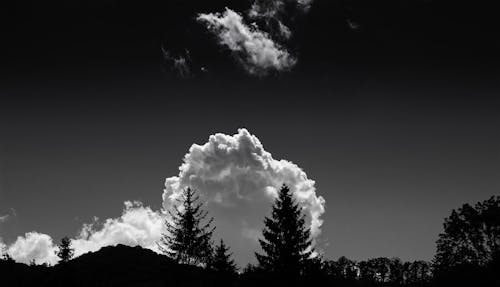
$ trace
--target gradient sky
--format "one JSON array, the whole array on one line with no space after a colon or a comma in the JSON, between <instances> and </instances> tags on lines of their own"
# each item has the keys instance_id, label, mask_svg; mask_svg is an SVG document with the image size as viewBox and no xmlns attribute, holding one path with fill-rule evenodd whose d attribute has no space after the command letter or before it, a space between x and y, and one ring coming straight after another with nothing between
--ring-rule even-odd
<instances>
[{"instance_id":1,"label":"gradient sky","mask_svg":"<svg viewBox=\"0 0 500 287\"><path fill-rule=\"evenodd\" d=\"M132 30L132 36L143 35L133 40L113 39L97 45L103 35L90 35L78 40L61 38L64 32L53 32L44 48L27 53L20 36L12 31L3 63L0 92L0 215L9 214L9 219L0 224L0 236L8 243L26 232L36 230L57 238L76 235L83 223L91 222L93 217L107 218L120 216L124 200L139 200L157 210L160 206L165 177L176 175L183 157L192 143L205 143L210 135L218 132L233 134L242 126L256 135L275 159L287 159L301 166L310 178L316 181L317 193L325 198L327 207L321 243L327 257L336 258L342 255L355 259L398 256L404 260L431 259L444 218L463 203L474 203L500 193L500 109L498 59L475 48L458 46L455 37L436 43L432 39L424 43L425 51L413 48L391 28L376 22L378 32L365 37L384 34L384 43L374 40L373 47L366 47L363 41L344 36L337 39L342 48L321 58L305 51L296 69L280 75L261 78L245 75L234 61L213 64L215 72L183 80L169 72L157 54L164 39ZM384 48L402 42L399 53L387 55ZM320 37L317 45L309 44L308 49L325 53ZM474 40L482 45L490 40L491 35L475 36ZM325 22L313 18L308 29ZM22 33L29 24L18 25L18 33Z\"/></svg>"}]
</instances>

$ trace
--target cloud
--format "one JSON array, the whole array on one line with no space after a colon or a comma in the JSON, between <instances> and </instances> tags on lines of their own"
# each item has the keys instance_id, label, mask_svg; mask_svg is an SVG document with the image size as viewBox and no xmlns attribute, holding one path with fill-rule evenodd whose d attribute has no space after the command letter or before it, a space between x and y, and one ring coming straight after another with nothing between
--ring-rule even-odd
<instances>
[{"instance_id":1,"label":"cloud","mask_svg":"<svg viewBox=\"0 0 500 287\"><path fill-rule=\"evenodd\" d=\"M0 223L2 223L6 221L7 221L10 216L11 215L8 214L4 215L0 215Z\"/></svg>"},{"instance_id":2,"label":"cloud","mask_svg":"<svg viewBox=\"0 0 500 287\"><path fill-rule=\"evenodd\" d=\"M17 213L15 209L14 208L10 208L8 213L1 215L0 216L0 223L3 223L11 219L12 218L17 216Z\"/></svg>"},{"instance_id":3,"label":"cloud","mask_svg":"<svg viewBox=\"0 0 500 287\"><path fill-rule=\"evenodd\" d=\"M297 0L298 5L306 12L308 11L311 6L313 2L313 0Z\"/></svg>"},{"instance_id":4,"label":"cloud","mask_svg":"<svg viewBox=\"0 0 500 287\"><path fill-rule=\"evenodd\" d=\"M184 52L176 56L170 51L166 50L162 46L162 53L165 60L180 77L185 78L192 76L191 66L191 62L190 51L186 49Z\"/></svg>"},{"instance_id":5,"label":"cloud","mask_svg":"<svg viewBox=\"0 0 500 287\"><path fill-rule=\"evenodd\" d=\"M51 237L46 234L35 232L28 232L24 236L19 236L13 244L8 247L7 251L17 262L21 262L27 264L34 260L38 264L46 263L54 264L59 260L55 254L56 248Z\"/></svg>"},{"instance_id":6,"label":"cloud","mask_svg":"<svg viewBox=\"0 0 500 287\"><path fill-rule=\"evenodd\" d=\"M270 34L279 39L285 41L291 38L293 34L291 30L284 22L291 23L298 12L307 13L313 1L311 0L276 0L272 1L264 0L255 0L247 14L250 19L259 21L259 20L263 21L263 25Z\"/></svg>"},{"instance_id":7,"label":"cloud","mask_svg":"<svg viewBox=\"0 0 500 287\"><path fill-rule=\"evenodd\" d=\"M259 249L257 240L261 235L264 217L269 216L272 203L277 195L277 189L284 183L290 187L307 217L307 223L311 228L313 238L319 238L323 221L321 217L325 210L325 200L316 193L315 182L297 165L287 160L276 160L265 150L258 138L245 129L239 129L236 135L217 134L210 136L208 142L202 145L193 144L185 156L178 175L166 179L162 197L164 210L172 208L184 187L190 186L198 191L211 216L215 216L216 236L224 238L230 245L239 264L245 264L254 259L253 252ZM72 241L76 257L88 252L94 252L105 246L121 244L132 246L140 246L158 252L157 242L161 239L164 228L164 214L160 211L155 211L139 202L125 201L121 217L107 219L100 224L95 219L93 223L84 224L79 233ZM37 232L28 232L7 247L8 253L18 262L28 263L34 260L38 264L45 263L56 264L58 259L54 252L58 249L55 242L49 235ZM4 244L0 237L0 248Z\"/></svg>"},{"instance_id":8,"label":"cloud","mask_svg":"<svg viewBox=\"0 0 500 287\"><path fill-rule=\"evenodd\" d=\"M286 12L285 12L287 5L288 7L292 6L297 10L304 12L308 12L309 9L312 4L313 0L276 0L272 1L266 0L255 0L252 5L248 13L250 17L255 18L263 17L264 18L280 18L285 16Z\"/></svg>"},{"instance_id":9,"label":"cloud","mask_svg":"<svg viewBox=\"0 0 500 287\"><path fill-rule=\"evenodd\" d=\"M90 252L96 251L105 246L121 244L132 246L141 246L152 250L157 251L156 243L161 237L163 226L163 218L161 214L150 209L150 207L145 207L139 202L134 202L126 201L124 209L121 217L113 219L107 219L99 229L95 229L93 224L85 224L80 232L79 236L73 240L72 244L75 249L75 256Z\"/></svg>"},{"instance_id":10,"label":"cloud","mask_svg":"<svg viewBox=\"0 0 500 287\"><path fill-rule=\"evenodd\" d=\"M357 22L353 20L349 19L346 20L348 27L352 30L359 30L360 28L360 24Z\"/></svg>"},{"instance_id":11,"label":"cloud","mask_svg":"<svg viewBox=\"0 0 500 287\"><path fill-rule=\"evenodd\" d=\"M306 173L297 165L287 160L275 160L270 153L266 151L257 137L251 134L245 129L239 129L236 135L217 134L210 136L208 142L202 145L193 144L185 156L178 175L166 179L163 197L163 206L165 210L171 208L179 197L183 188L190 186L199 192L203 200L207 202L207 207L211 215L215 217L217 228L216 233L228 241L237 255L248 260L253 260L253 252L257 248L255 240L258 231L262 230L262 224L264 216L269 216L271 205L277 194L277 189L284 183L290 187L307 216L307 222L315 239L321 232L322 221L321 216L325 211L325 200L316 194L315 182L307 177Z\"/></svg>"},{"instance_id":12,"label":"cloud","mask_svg":"<svg viewBox=\"0 0 500 287\"><path fill-rule=\"evenodd\" d=\"M270 70L279 71L285 71L290 69L296 64L297 60L284 48L274 42L266 32L262 31L255 25L249 25L245 24L241 15L227 7L224 13L216 13L200 14L196 20L206 24L208 29L218 37L220 44L226 47L232 51L236 58L250 74L259 75L266 75Z\"/></svg>"},{"instance_id":13,"label":"cloud","mask_svg":"<svg viewBox=\"0 0 500 287\"><path fill-rule=\"evenodd\" d=\"M75 256L79 256L88 252L94 252L105 246L121 244L132 246L141 246L152 250L158 252L156 242L160 239L163 229L163 218L161 213L154 211L138 202L125 201L123 212L120 217L105 220L101 227L96 227L97 223L84 224L78 236L72 240L72 246L75 250ZM29 232L23 237L18 237L16 241L8 247L8 252L17 262L28 263L34 259L38 265L45 262L52 264L58 263L58 259L55 253L57 247L52 238L48 235L36 232Z\"/></svg>"},{"instance_id":14,"label":"cloud","mask_svg":"<svg viewBox=\"0 0 500 287\"><path fill-rule=\"evenodd\" d=\"M5 243L4 242L2 237L0 237L0 258L3 254L5 250L6 252L7 247Z\"/></svg>"}]
</instances>

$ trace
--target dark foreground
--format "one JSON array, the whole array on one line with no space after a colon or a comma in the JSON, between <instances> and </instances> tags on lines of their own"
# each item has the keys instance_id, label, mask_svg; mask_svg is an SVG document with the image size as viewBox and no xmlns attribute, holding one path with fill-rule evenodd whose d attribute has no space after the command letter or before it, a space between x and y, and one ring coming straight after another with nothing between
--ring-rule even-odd
<instances>
[{"instance_id":1,"label":"dark foreground","mask_svg":"<svg viewBox=\"0 0 500 287\"><path fill-rule=\"evenodd\" d=\"M383 282L372 282L359 279L352 279L340 278L321 269L313 270L309 275L301 277L294 277L291 273L279 276L247 269L242 274L235 276L223 274L197 267L177 264L166 257L140 247L130 247L119 245L115 247L106 247L95 253L89 253L76 258L65 264L59 264L55 266L33 266L0 260L0 286L90 286L227 286L313 286L354 286L358 287L369 286L494 286L500 286L498 271L500 266L498 260L487 268L481 269L464 267L451 271L447 274L426 282L407 283Z\"/></svg>"}]
</instances>

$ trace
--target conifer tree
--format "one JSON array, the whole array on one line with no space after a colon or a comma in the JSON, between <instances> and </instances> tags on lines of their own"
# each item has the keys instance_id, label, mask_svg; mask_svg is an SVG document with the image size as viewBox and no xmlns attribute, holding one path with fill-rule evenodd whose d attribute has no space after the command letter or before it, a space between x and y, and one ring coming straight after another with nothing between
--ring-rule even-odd
<instances>
[{"instance_id":1,"label":"conifer tree","mask_svg":"<svg viewBox=\"0 0 500 287\"><path fill-rule=\"evenodd\" d=\"M265 227L263 231L264 240L259 240L261 247L265 254L255 253L260 267L267 271L278 273L286 273L292 275L299 275L303 274L311 258L312 252L312 242L310 238L310 229L306 226L305 217L302 213L300 207L293 197L293 195L287 186L283 185L280 190L277 198L272 208L272 214L270 218L266 217L264 221Z\"/></svg>"},{"instance_id":2,"label":"conifer tree","mask_svg":"<svg viewBox=\"0 0 500 287\"><path fill-rule=\"evenodd\" d=\"M174 205L172 209L168 211L170 217L165 220L166 231L158 244L160 250L169 257L181 264L200 265L208 265L212 253L212 244L211 239L215 227L211 227L214 218L207 219L208 212L202 209L202 204L197 202L200 196L195 195L195 191L188 186L183 192L178 205Z\"/></svg>"},{"instance_id":3,"label":"conifer tree","mask_svg":"<svg viewBox=\"0 0 500 287\"><path fill-rule=\"evenodd\" d=\"M220 245L216 246L214 254L211 265L212 269L218 272L223 273L229 275L233 275L237 273L237 269L236 265L234 261L231 257L232 255L229 251L229 247L227 247L222 239L221 239L219 244Z\"/></svg>"},{"instance_id":4,"label":"conifer tree","mask_svg":"<svg viewBox=\"0 0 500 287\"><path fill-rule=\"evenodd\" d=\"M62 238L60 243L58 246L58 250L56 251L56 255L60 258L60 262L63 263L67 262L72 258L74 254L74 250L71 246L71 239L67 236Z\"/></svg>"}]
</instances>

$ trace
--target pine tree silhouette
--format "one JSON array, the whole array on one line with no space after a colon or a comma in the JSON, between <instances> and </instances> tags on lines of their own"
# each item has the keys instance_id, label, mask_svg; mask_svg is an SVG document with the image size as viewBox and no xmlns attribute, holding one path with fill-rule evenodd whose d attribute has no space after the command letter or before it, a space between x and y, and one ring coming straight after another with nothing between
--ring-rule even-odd
<instances>
[{"instance_id":1,"label":"pine tree silhouette","mask_svg":"<svg viewBox=\"0 0 500 287\"><path fill-rule=\"evenodd\" d=\"M216 246L214 254L211 265L212 269L217 272L222 273L226 275L233 275L237 273L237 269L236 265L234 261L231 257L232 255L229 251L229 247L227 247L222 239L221 239L219 244L220 245Z\"/></svg>"},{"instance_id":2,"label":"pine tree silhouette","mask_svg":"<svg viewBox=\"0 0 500 287\"><path fill-rule=\"evenodd\" d=\"M72 258L74 254L74 250L71 246L71 239L68 237L63 237L61 240L60 244L58 246L58 250L56 251L56 255L60 258L60 262L63 263L67 262Z\"/></svg>"},{"instance_id":3,"label":"pine tree silhouette","mask_svg":"<svg viewBox=\"0 0 500 287\"><path fill-rule=\"evenodd\" d=\"M165 222L167 232L163 234L163 236L158 244L160 251L181 264L200 265L204 265L208 264L212 253L212 244L211 240L215 227L211 227L214 218L210 218L205 224L202 223L206 218L209 212L202 210L202 203L197 203L199 196L195 195L195 191L189 187L183 190L182 198L179 201L179 206L174 206L173 209L168 211L170 216Z\"/></svg>"},{"instance_id":4,"label":"pine tree silhouette","mask_svg":"<svg viewBox=\"0 0 500 287\"><path fill-rule=\"evenodd\" d=\"M312 253L312 242L310 238L310 230L305 223L305 215L302 214L301 209L287 186L283 185L279 191L279 195L273 206L271 218L266 217L264 222L265 226L263 232L264 240L258 240L265 255L256 253L259 266L265 270L281 274L299 275L303 274L310 260Z\"/></svg>"}]
</instances>

